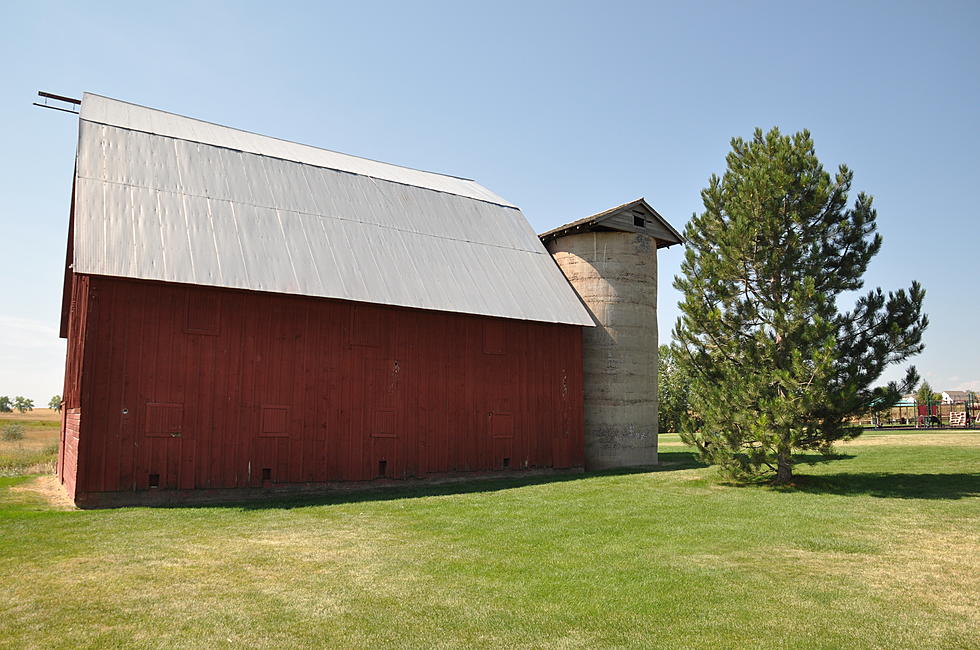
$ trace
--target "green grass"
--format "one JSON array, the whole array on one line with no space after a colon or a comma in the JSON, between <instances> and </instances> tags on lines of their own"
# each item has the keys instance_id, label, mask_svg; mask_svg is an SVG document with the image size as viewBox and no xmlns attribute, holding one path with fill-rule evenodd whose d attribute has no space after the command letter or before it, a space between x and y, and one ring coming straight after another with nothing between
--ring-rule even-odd
<instances>
[{"instance_id":1,"label":"green grass","mask_svg":"<svg viewBox=\"0 0 980 650\"><path fill-rule=\"evenodd\" d=\"M778 489L721 485L713 469L700 467L675 437L662 436L663 465L658 471L564 477L550 480L519 478L274 503L216 507L66 511L52 509L25 478L0 479L0 646L305 647L597 647L978 647L980 621L980 434L930 434L926 437L870 438L842 447L836 461L806 458L796 488Z\"/></svg>"},{"instance_id":2,"label":"green grass","mask_svg":"<svg viewBox=\"0 0 980 650\"><path fill-rule=\"evenodd\" d=\"M24 414L18 418L19 414L8 414L6 418L0 419L0 424L7 422L18 422L28 428L51 430L52 429L56 431L60 430L60 420L40 419L32 418L30 414Z\"/></svg>"}]
</instances>

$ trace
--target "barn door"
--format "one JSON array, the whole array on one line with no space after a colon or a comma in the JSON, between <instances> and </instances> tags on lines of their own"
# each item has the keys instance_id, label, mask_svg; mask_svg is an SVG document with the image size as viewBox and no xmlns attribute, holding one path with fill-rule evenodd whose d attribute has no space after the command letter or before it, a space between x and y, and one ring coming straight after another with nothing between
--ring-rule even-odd
<instances>
[{"instance_id":1,"label":"barn door","mask_svg":"<svg viewBox=\"0 0 980 650\"><path fill-rule=\"evenodd\" d=\"M175 489L183 487L193 487L193 469L184 468L185 462L182 454L186 435L184 427L184 405L179 403L150 402L145 405L141 475L136 477L137 487L141 489ZM182 477L191 481L191 485L185 486ZM193 447L190 442L187 447Z\"/></svg>"},{"instance_id":2,"label":"barn door","mask_svg":"<svg viewBox=\"0 0 980 650\"><path fill-rule=\"evenodd\" d=\"M253 487L270 487L275 483L289 482L289 456L291 435L295 430L291 425L291 405L277 404L262 404L258 410L258 433L253 439L253 446L248 469L248 484Z\"/></svg>"},{"instance_id":3,"label":"barn door","mask_svg":"<svg viewBox=\"0 0 980 650\"><path fill-rule=\"evenodd\" d=\"M385 408L375 411L375 425L371 433L372 459L375 464L373 468L375 474L374 478L403 478L403 470L400 449L396 410L391 408Z\"/></svg>"},{"instance_id":4,"label":"barn door","mask_svg":"<svg viewBox=\"0 0 980 650\"><path fill-rule=\"evenodd\" d=\"M514 455L514 420L512 412L492 411L489 414L489 427L491 440L492 466L494 470L506 469L516 466L517 462Z\"/></svg>"}]
</instances>

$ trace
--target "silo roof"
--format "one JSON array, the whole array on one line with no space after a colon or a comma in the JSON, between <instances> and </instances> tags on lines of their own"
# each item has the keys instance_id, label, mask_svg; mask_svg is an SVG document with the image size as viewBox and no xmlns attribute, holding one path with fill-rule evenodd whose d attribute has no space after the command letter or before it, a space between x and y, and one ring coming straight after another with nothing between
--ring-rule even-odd
<instances>
[{"instance_id":1,"label":"silo roof","mask_svg":"<svg viewBox=\"0 0 980 650\"><path fill-rule=\"evenodd\" d=\"M544 243L564 236L599 231L618 231L645 234L655 238L658 249L684 242L683 238L643 197L584 218L557 227L538 235Z\"/></svg>"},{"instance_id":2,"label":"silo roof","mask_svg":"<svg viewBox=\"0 0 980 650\"><path fill-rule=\"evenodd\" d=\"M401 167L264 136L86 93L82 99L75 193L73 271L81 273L341 299L405 307L589 326L594 322L518 208L472 180Z\"/></svg>"}]
</instances>

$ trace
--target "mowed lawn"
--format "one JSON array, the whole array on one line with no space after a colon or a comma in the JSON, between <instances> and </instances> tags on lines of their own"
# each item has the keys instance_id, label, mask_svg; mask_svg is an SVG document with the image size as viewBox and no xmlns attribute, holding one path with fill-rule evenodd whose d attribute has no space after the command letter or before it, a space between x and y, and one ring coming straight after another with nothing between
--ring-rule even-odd
<instances>
[{"instance_id":1,"label":"mowed lawn","mask_svg":"<svg viewBox=\"0 0 980 650\"><path fill-rule=\"evenodd\" d=\"M512 479L421 489L340 495L331 499L245 506L87 511L59 510L44 498L54 484L49 478L0 478L0 646L11 647L301 647L760 647L980 647L980 433L871 434L841 448L838 460L803 465L797 487L785 490L721 485L713 469L698 466L675 436L661 436L663 467L655 472L568 476L557 480Z\"/></svg>"}]
</instances>

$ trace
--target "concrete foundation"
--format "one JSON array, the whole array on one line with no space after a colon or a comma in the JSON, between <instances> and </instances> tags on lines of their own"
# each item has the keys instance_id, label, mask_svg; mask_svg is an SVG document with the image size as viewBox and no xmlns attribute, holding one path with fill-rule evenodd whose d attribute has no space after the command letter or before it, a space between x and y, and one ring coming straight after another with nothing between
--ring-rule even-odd
<instances>
[{"instance_id":1,"label":"concrete foundation","mask_svg":"<svg viewBox=\"0 0 980 650\"><path fill-rule=\"evenodd\" d=\"M547 243L548 249L592 314L598 326L584 329L584 358L585 462L588 471L657 464L658 407L657 388L658 345L657 304L657 241L649 235L616 231L594 231L563 236Z\"/></svg>"}]
</instances>

